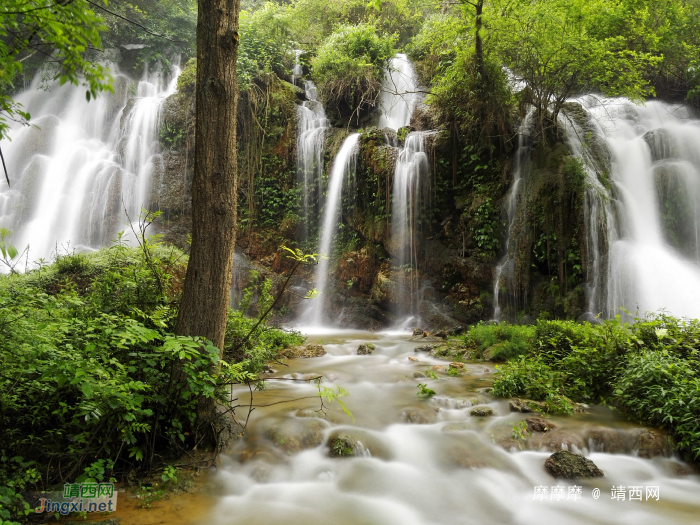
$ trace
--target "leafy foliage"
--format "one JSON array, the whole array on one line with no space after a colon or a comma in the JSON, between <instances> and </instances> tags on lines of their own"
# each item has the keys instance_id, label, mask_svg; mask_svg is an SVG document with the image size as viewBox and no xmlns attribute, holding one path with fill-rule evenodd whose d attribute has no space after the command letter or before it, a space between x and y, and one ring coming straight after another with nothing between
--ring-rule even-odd
<instances>
[{"instance_id":1,"label":"leafy foliage","mask_svg":"<svg viewBox=\"0 0 700 525\"><path fill-rule=\"evenodd\" d=\"M364 106L373 104L379 94L382 80L389 61L393 57L395 37L387 35L379 36L374 27L368 24L359 24L354 26L348 25L342 26L327 38L321 46L312 62L314 77L317 81L321 97L327 105L343 108L350 114L356 113Z\"/></svg>"},{"instance_id":2,"label":"leafy foliage","mask_svg":"<svg viewBox=\"0 0 700 525\"><path fill-rule=\"evenodd\" d=\"M62 85L67 82L86 87L86 96L89 100L104 90L111 90L111 82L106 67L90 60L92 50L101 48L101 33L107 28L86 0L76 0L68 2L57 2L50 0L5 0L0 11L0 138L6 137L9 128L8 119L26 124L31 116L12 98L11 93L16 89L15 82L23 70L23 62L34 55L48 56L52 59L45 63L49 73Z\"/></svg>"},{"instance_id":3,"label":"leafy foliage","mask_svg":"<svg viewBox=\"0 0 700 525\"><path fill-rule=\"evenodd\" d=\"M635 324L622 323L619 318L598 324L540 320L527 340L526 353L499 367L493 389L494 395L501 397L521 396L544 402L546 411L565 413L572 410L571 400L579 402L607 402L626 414L646 424L666 427L676 439L679 450L690 459L700 460L700 406L697 401L700 390L700 367L697 362L700 351L700 323L696 320L681 320L662 312L637 320ZM482 325L471 329L466 339L488 344L498 339L501 326Z\"/></svg>"}]
</instances>

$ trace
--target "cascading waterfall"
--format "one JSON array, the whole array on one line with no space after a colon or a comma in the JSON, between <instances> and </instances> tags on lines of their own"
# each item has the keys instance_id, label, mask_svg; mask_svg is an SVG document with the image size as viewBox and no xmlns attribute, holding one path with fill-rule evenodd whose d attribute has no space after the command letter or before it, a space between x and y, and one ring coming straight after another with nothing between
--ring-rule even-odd
<instances>
[{"instance_id":1,"label":"cascading waterfall","mask_svg":"<svg viewBox=\"0 0 700 525\"><path fill-rule=\"evenodd\" d=\"M12 243L20 249L30 245L30 260L49 257L57 249L91 249L104 245L114 239L118 231L125 228L125 208L132 221L137 221L142 207L153 208L152 178L160 163L158 135L162 102L175 91L180 68L174 64L169 84L165 85L160 74L146 72L136 88L136 95L132 109L125 116L130 81L115 71L115 94L105 94L90 103L86 102L83 90L75 86L54 84L48 92L38 90L41 80L38 75L29 88L16 98L33 115L32 126L12 129L12 141L1 144L8 163L12 188L3 187L0 194L0 225L14 231Z\"/></svg>"},{"instance_id":2,"label":"cascading waterfall","mask_svg":"<svg viewBox=\"0 0 700 525\"><path fill-rule=\"evenodd\" d=\"M295 63L292 70L291 83L295 85L297 79L303 75L303 69L300 63L300 57L304 50L300 50L296 49L298 50L294 50L295 56Z\"/></svg>"},{"instance_id":3,"label":"cascading waterfall","mask_svg":"<svg viewBox=\"0 0 700 525\"><path fill-rule=\"evenodd\" d=\"M418 100L416 75L412 64L405 54L398 54L390 61L390 71L385 76L379 101L380 118L378 124L379 129L387 127L396 130L409 124L413 111Z\"/></svg>"},{"instance_id":4,"label":"cascading waterfall","mask_svg":"<svg viewBox=\"0 0 700 525\"><path fill-rule=\"evenodd\" d=\"M297 109L298 138L297 143L297 164L298 180L303 186L302 202L301 202L303 222L301 236L304 241L308 240L315 224L313 222L318 215L322 198L324 162L324 144L325 132L330 126L322 104L317 99L317 90L312 81L305 81L306 100Z\"/></svg>"},{"instance_id":5,"label":"cascading waterfall","mask_svg":"<svg viewBox=\"0 0 700 525\"><path fill-rule=\"evenodd\" d=\"M655 101L648 102L643 108L623 99L602 99L586 97L578 100L586 109L594 135L605 147L609 156L609 183L592 176L587 195L587 228L589 256L595 274L589 277L589 298L591 314L601 313L606 317L614 316L622 306L633 314L664 309L675 315L697 318L700 314L700 270L698 258L698 243L700 183L700 122L691 119L686 108ZM592 162L585 134L577 133L574 125L565 128L573 151L581 155L589 168L605 177L606 173ZM607 257L598 250L601 246L608 249Z\"/></svg>"},{"instance_id":6,"label":"cascading waterfall","mask_svg":"<svg viewBox=\"0 0 700 525\"><path fill-rule=\"evenodd\" d=\"M334 161L329 180L324 210L322 227L318 253L328 257L332 256L332 245L342 213L342 204L341 197L343 184L347 176L354 176L358 154L359 134L355 133L348 136L343 143ZM316 268L314 281L316 290L320 293L318 297L311 300L311 306L305 317L308 324L312 326L321 326L325 323L324 315L326 299L324 293L326 289L328 274L329 258L320 260Z\"/></svg>"},{"instance_id":7,"label":"cascading waterfall","mask_svg":"<svg viewBox=\"0 0 700 525\"><path fill-rule=\"evenodd\" d=\"M426 149L426 137L435 132L413 132L407 135L404 148L400 151L396 165L392 194L391 249L393 257L393 264L397 271L399 284L396 299L399 306L397 313L400 319L404 319L409 322L414 318L418 310L419 297L417 240L418 222L425 196L429 194L430 170Z\"/></svg>"},{"instance_id":8,"label":"cascading waterfall","mask_svg":"<svg viewBox=\"0 0 700 525\"><path fill-rule=\"evenodd\" d=\"M534 111L531 107L526 114L520 126L518 134L518 143L514 158L513 173L513 180L507 198L507 218L508 224L505 242L505 254L495 269L493 290L494 320L498 322L501 320L501 309L499 299L502 275L513 263L513 255L509 248L511 232L516 214L522 183L530 158L529 130Z\"/></svg>"}]
</instances>

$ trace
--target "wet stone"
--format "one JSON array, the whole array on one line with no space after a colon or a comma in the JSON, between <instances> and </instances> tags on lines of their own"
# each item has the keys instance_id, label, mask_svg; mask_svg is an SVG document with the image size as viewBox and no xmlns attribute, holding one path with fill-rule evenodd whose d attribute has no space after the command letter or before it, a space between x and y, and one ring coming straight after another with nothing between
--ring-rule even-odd
<instances>
[{"instance_id":1,"label":"wet stone","mask_svg":"<svg viewBox=\"0 0 700 525\"><path fill-rule=\"evenodd\" d=\"M282 350L279 355L288 358L306 358L319 357L325 355L326 352L323 346L319 344L310 344L308 345L295 347Z\"/></svg>"},{"instance_id":2,"label":"wet stone","mask_svg":"<svg viewBox=\"0 0 700 525\"><path fill-rule=\"evenodd\" d=\"M421 337L425 335L425 331L419 328L414 328L412 334L412 336L416 337L417 336Z\"/></svg>"},{"instance_id":3,"label":"wet stone","mask_svg":"<svg viewBox=\"0 0 700 525\"><path fill-rule=\"evenodd\" d=\"M625 435L621 432L615 429L600 427L588 429L586 434L586 438L591 445L591 449L602 452L615 454L625 452L630 448L625 442Z\"/></svg>"},{"instance_id":4,"label":"wet stone","mask_svg":"<svg viewBox=\"0 0 700 525\"><path fill-rule=\"evenodd\" d=\"M653 429L637 429L631 433L635 439L633 448L638 451L640 457L648 459L658 456L665 456L669 454L671 448L668 437L660 431Z\"/></svg>"},{"instance_id":5,"label":"wet stone","mask_svg":"<svg viewBox=\"0 0 700 525\"><path fill-rule=\"evenodd\" d=\"M413 378L424 378L426 377L425 374L424 374L420 372L414 372L413 374Z\"/></svg>"},{"instance_id":6,"label":"wet stone","mask_svg":"<svg viewBox=\"0 0 700 525\"><path fill-rule=\"evenodd\" d=\"M365 343L367 344L362 344L358 346L357 353L357 355L368 355L372 353L375 349L375 346L371 343Z\"/></svg>"},{"instance_id":7,"label":"wet stone","mask_svg":"<svg viewBox=\"0 0 700 525\"><path fill-rule=\"evenodd\" d=\"M493 411L491 408L485 407L478 407L476 408L472 408L469 412L470 416L481 417L493 416Z\"/></svg>"},{"instance_id":8,"label":"wet stone","mask_svg":"<svg viewBox=\"0 0 700 525\"><path fill-rule=\"evenodd\" d=\"M547 432L542 439L541 446L551 451L579 451L583 449L585 445L585 443L581 436L573 432L560 429L552 430Z\"/></svg>"},{"instance_id":9,"label":"wet stone","mask_svg":"<svg viewBox=\"0 0 700 525\"><path fill-rule=\"evenodd\" d=\"M547 421L543 418L535 417L528 417L525 421L527 426L527 430L531 432L540 432L544 433L556 427L556 425L552 423Z\"/></svg>"},{"instance_id":10,"label":"wet stone","mask_svg":"<svg viewBox=\"0 0 700 525\"><path fill-rule=\"evenodd\" d=\"M596 466L594 462L579 454L575 454L567 451L560 451L553 454L545 461L544 466L545 470L551 475L556 478L573 479L580 479L600 477L604 476L604 473Z\"/></svg>"},{"instance_id":11,"label":"wet stone","mask_svg":"<svg viewBox=\"0 0 700 525\"><path fill-rule=\"evenodd\" d=\"M429 424L434 422L436 418L434 411L426 411L414 409L411 408L404 411L402 415L402 420L407 423L412 424Z\"/></svg>"},{"instance_id":12,"label":"wet stone","mask_svg":"<svg viewBox=\"0 0 700 525\"><path fill-rule=\"evenodd\" d=\"M540 412L544 411L545 405L542 403L530 400L516 399L512 399L509 403L510 411L514 412L529 413L536 412Z\"/></svg>"},{"instance_id":13,"label":"wet stone","mask_svg":"<svg viewBox=\"0 0 700 525\"><path fill-rule=\"evenodd\" d=\"M414 349L415 352L429 352L433 349L433 345L421 345L423 346L419 346Z\"/></svg>"}]
</instances>

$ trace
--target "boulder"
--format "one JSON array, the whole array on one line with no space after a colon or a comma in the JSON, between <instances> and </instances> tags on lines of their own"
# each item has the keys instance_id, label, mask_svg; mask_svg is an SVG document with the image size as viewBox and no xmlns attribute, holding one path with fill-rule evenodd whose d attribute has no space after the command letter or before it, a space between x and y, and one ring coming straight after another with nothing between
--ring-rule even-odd
<instances>
[{"instance_id":1,"label":"boulder","mask_svg":"<svg viewBox=\"0 0 700 525\"><path fill-rule=\"evenodd\" d=\"M427 345L422 345L415 348L414 351L415 352L420 352L424 351L429 352L433 349L433 345L425 344Z\"/></svg>"},{"instance_id":2,"label":"boulder","mask_svg":"<svg viewBox=\"0 0 700 525\"><path fill-rule=\"evenodd\" d=\"M352 457L357 455L358 443L357 439L347 433L337 432L329 437L327 444L329 448L329 456L334 458L345 457Z\"/></svg>"},{"instance_id":3,"label":"boulder","mask_svg":"<svg viewBox=\"0 0 700 525\"><path fill-rule=\"evenodd\" d=\"M434 411L429 411L419 410L414 408L410 408L405 410L402 414L402 420L407 423L412 424L427 424L434 423L436 418Z\"/></svg>"},{"instance_id":4,"label":"boulder","mask_svg":"<svg viewBox=\"0 0 700 525\"><path fill-rule=\"evenodd\" d=\"M424 330L423 330L419 328L414 328L412 334L412 336L416 336L423 337L425 334Z\"/></svg>"},{"instance_id":5,"label":"boulder","mask_svg":"<svg viewBox=\"0 0 700 525\"><path fill-rule=\"evenodd\" d=\"M512 399L509 403L510 411L515 412L527 413L538 412L544 412L545 405L542 403L530 400L516 399Z\"/></svg>"},{"instance_id":6,"label":"boulder","mask_svg":"<svg viewBox=\"0 0 700 525\"><path fill-rule=\"evenodd\" d=\"M362 344L358 346L357 353L357 355L368 355L372 353L375 349L375 346L371 343L365 343L367 344Z\"/></svg>"},{"instance_id":7,"label":"boulder","mask_svg":"<svg viewBox=\"0 0 700 525\"><path fill-rule=\"evenodd\" d=\"M412 336L409 340L409 341L414 342L426 342L424 343L432 342L436 343L438 342L442 342L443 340L442 338L435 336L424 334L420 336Z\"/></svg>"},{"instance_id":8,"label":"boulder","mask_svg":"<svg viewBox=\"0 0 700 525\"><path fill-rule=\"evenodd\" d=\"M552 423L547 421L543 418L535 417L529 417L525 419L527 430L531 432L540 432L544 433L556 427L556 425Z\"/></svg>"},{"instance_id":9,"label":"boulder","mask_svg":"<svg viewBox=\"0 0 700 525\"><path fill-rule=\"evenodd\" d=\"M304 418L302 419L289 419L284 421L280 424L274 424L265 430L264 435L270 441L279 449L288 454L292 454L303 450L317 447L323 442L324 432L328 427L328 423L320 419L314 418Z\"/></svg>"},{"instance_id":10,"label":"boulder","mask_svg":"<svg viewBox=\"0 0 700 525\"><path fill-rule=\"evenodd\" d=\"M657 456L664 456L669 454L671 449L668 438L660 430L641 428L633 430L632 434L635 440L633 448L638 451L638 455L643 458L650 459Z\"/></svg>"},{"instance_id":11,"label":"boulder","mask_svg":"<svg viewBox=\"0 0 700 525\"><path fill-rule=\"evenodd\" d=\"M595 427L588 430L585 435L586 440L591 444L590 449L607 453L621 453L626 452L629 448L625 442L626 441L624 433L614 429L602 427Z\"/></svg>"},{"instance_id":12,"label":"boulder","mask_svg":"<svg viewBox=\"0 0 700 525\"><path fill-rule=\"evenodd\" d=\"M465 364L460 362L452 362L449 364L449 368L451 369L455 369L460 371L464 371L465 369Z\"/></svg>"},{"instance_id":13,"label":"boulder","mask_svg":"<svg viewBox=\"0 0 700 525\"><path fill-rule=\"evenodd\" d=\"M573 479L580 479L601 477L605 474L590 460L579 454L575 454L567 451L560 451L554 453L545 461L544 466L545 470L551 475L556 478Z\"/></svg>"},{"instance_id":14,"label":"boulder","mask_svg":"<svg viewBox=\"0 0 700 525\"><path fill-rule=\"evenodd\" d=\"M583 449L585 445L583 438L577 434L573 432L561 429L549 431L542 437L541 446L551 451L555 452L565 450L570 450L575 448L579 450Z\"/></svg>"},{"instance_id":15,"label":"boulder","mask_svg":"<svg viewBox=\"0 0 700 525\"><path fill-rule=\"evenodd\" d=\"M282 357L291 358L306 358L319 357L325 355L326 352L323 346L319 344L311 344L303 346L299 346L283 350L278 354Z\"/></svg>"},{"instance_id":16,"label":"boulder","mask_svg":"<svg viewBox=\"0 0 700 525\"><path fill-rule=\"evenodd\" d=\"M425 374L416 371L416 372L413 373L413 378L424 378L426 377Z\"/></svg>"},{"instance_id":17,"label":"boulder","mask_svg":"<svg viewBox=\"0 0 700 525\"><path fill-rule=\"evenodd\" d=\"M472 408L469 412L470 416L481 417L493 416L493 411L491 408L487 407L478 407L476 408Z\"/></svg>"}]
</instances>

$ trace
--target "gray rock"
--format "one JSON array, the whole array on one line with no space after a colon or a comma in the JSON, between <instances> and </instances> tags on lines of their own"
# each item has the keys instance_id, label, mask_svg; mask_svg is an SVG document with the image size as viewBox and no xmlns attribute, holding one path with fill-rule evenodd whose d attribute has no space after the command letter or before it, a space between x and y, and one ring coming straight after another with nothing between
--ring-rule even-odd
<instances>
[{"instance_id":1,"label":"gray rock","mask_svg":"<svg viewBox=\"0 0 700 525\"><path fill-rule=\"evenodd\" d=\"M419 328L414 328L412 334L415 338L415 336L419 336L421 337L425 335L425 331Z\"/></svg>"},{"instance_id":2,"label":"gray rock","mask_svg":"<svg viewBox=\"0 0 700 525\"><path fill-rule=\"evenodd\" d=\"M526 420L527 430L531 432L547 432L551 429L556 428L556 425L548 421L543 418L535 417L527 417Z\"/></svg>"},{"instance_id":3,"label":"gray rock","mask_svg":"<svg viewBox=\"0 0 700 525\"><path fill-rule=\"evenodd\" d=\"M604 473L590 460L579 454L575 454L567 451L560 451L554 453L545 461L544 466L545 470L551 475L556 478L573 479L581 479L599 477L604 476Z\"/></svg>"},{"instance_id":4,"label":"gray rock","mask_svg":"<svg viewBox=\"0 0 700 525\"><path fill-rule=\"evenodd\" d=\"M476 408L472 408L469 412L470 416L481 417L493 416L493 411L491 408L485 407L478 407Z\"/></svg>"}]
</instances>

